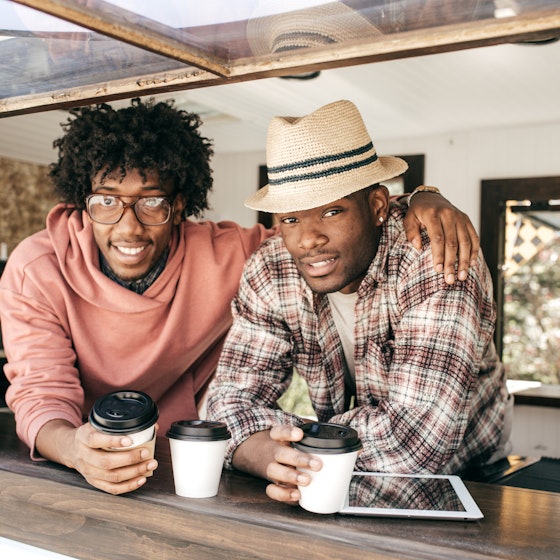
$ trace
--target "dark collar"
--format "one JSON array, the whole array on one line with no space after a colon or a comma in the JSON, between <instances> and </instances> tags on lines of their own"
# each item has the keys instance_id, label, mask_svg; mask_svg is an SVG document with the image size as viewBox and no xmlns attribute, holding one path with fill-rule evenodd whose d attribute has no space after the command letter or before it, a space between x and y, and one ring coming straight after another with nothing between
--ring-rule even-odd
<instances>
[{"instance_id":1,"label":"dark collar","mask_svg":"<svg viewBox=\"0 0 560 560\"><path fill-rule=\"evenodd\" d=\"M100 267L103 274L113 281L126 288L139 294L143 294L155 281L159 276L165 267L169 253L169 249L167 248L153 268L143 277L137 280L127 281L121 279L112 271L102 253L100 251Z\"/></svg>"}]
</instances>

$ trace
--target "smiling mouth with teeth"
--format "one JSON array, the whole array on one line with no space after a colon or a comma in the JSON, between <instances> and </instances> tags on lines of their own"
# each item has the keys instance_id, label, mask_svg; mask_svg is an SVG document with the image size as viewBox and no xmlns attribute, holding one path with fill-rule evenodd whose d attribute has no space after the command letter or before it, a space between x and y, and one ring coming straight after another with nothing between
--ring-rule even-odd
<instances>
[{"instance_id":1,"label":"smiling mouth with teeth","mask_svg":"<svg viewBox=\"0 0 560 560\"><path fill-rule=\"evenodd\" d=\"M126 247L116 247L118 251L126 255L136 255L143 251L145 247L136 247L132 248Z\"/></svg>"},{"instance_id":2,"label":"smiling mouth with teeth","mask_svg":"<svg viewBox=\"0 0 560 560\"><path fill-rule=\"evenodd\" d=\"M313 263L308 263L308 266L315 268L319 268L331 263L336 259L332 258L329 258L331 259L328 259L320 261Z\"/></svg>"}]
</instances>

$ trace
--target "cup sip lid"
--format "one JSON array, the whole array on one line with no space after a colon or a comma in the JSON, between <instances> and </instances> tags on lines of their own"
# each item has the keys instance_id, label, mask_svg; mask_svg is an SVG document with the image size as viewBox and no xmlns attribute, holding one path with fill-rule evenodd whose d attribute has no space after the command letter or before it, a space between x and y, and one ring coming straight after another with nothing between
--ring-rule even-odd
<instances>
[{"instance_id":1,"label":"cup sip lid","mask_svg":"<svg viewBox=\"0 0 560 560\"><path fill-rule=\"evenodd\" d=\"M194 420L182 420L173 422L166 435L168 438L180 440L215 441L230 439L231 435L228 430L226 424L216 421Z\"/></svg>"},{"instance_id":2,"label":"cup sip lid","mask_svg":"<svg viewBox=\"0 0 560 560\"><path fill-rule=\"evenodd\" d=\"M122 390L107 394L97 399L92 408L88 418L93 427L101 431L121 434L141 431L156 423L159 413L157 406L150 396L140 391Z\"/></svg>"},{"instance_id":3,"label":"cup sip lid","mask_svg":"<svg viewBox=\"0 0 560 560\"><path fill-rule=\"evenodd\" d=\"M331 454L335 454L346 453L356 451L362 448L362 444L359 438L356 430L347 426L330 423L313 422L300 426L304 433L302 440L293 443L293 447L301 451L310 453Z\"/></svg>"}]
</instances>

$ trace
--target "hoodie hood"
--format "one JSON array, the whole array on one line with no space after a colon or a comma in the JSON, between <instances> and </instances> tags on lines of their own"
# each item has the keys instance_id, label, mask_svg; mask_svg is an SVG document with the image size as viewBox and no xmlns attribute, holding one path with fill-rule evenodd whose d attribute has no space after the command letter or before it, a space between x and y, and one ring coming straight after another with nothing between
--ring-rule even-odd
<instances>
[{"instance_id":1,"label":"hoodie hood","mask_svg":"<svg viewBox=\"0 0 560 560\"><path fill-rule=\"evenodd\" d=\"M46 223L48 237L61 273L71 289L83 299L97 306L122 312L136 312L149 309L171 299L175 292L177 273L182 265L184 251L181 246L183 236L178 236L178 228L174 229L170 244L170 249L167 265L152 286L142 296L121 286L115 286L115 282L106 277L100 269L99 250L96 244L91 223L85 211L81 212L60 203L49 212Z\"/></svg>"}]
</instances>

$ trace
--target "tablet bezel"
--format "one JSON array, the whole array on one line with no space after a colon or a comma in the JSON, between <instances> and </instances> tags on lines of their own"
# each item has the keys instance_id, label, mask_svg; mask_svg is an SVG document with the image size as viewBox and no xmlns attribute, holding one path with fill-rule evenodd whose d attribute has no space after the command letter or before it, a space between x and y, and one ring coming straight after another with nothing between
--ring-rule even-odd
<instances>
[{"instance_id":1,"label":"tablet bezel","mask_svg":"<svg viewBox=\"0 0 560 560\"><path fill-rule=\"evenodd\" d=\"M387 508L364 507L349 507L349 496L347 496L344 507L338 512L342 514L365 516L400 517L430 519L457 520L475 520L482 519L484 516L460 477L455 475L417 474L383 473L379 472L359 472L355 471L352 476L383 477L392 477L425 479L438 478L447 479L450 483L466 511L432 510Z\"/></svg>"}]
</instances>

